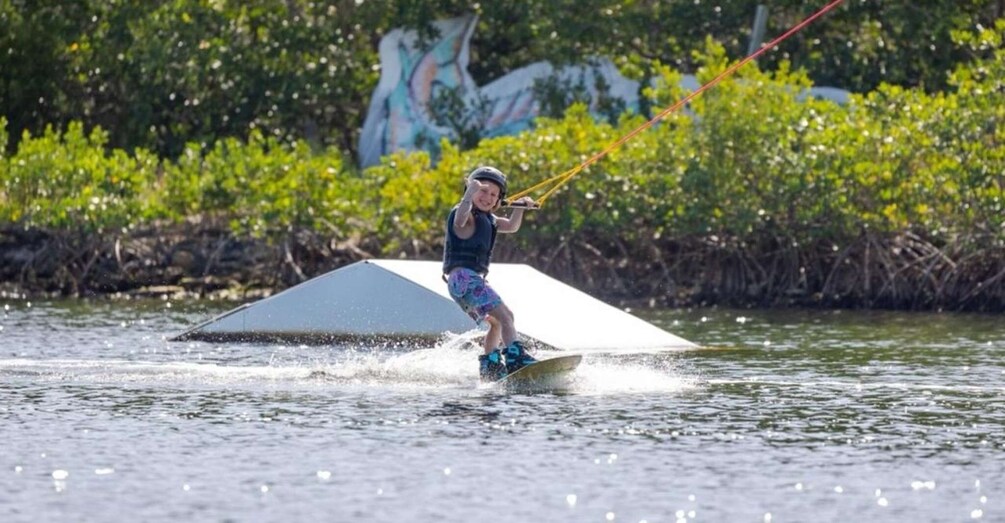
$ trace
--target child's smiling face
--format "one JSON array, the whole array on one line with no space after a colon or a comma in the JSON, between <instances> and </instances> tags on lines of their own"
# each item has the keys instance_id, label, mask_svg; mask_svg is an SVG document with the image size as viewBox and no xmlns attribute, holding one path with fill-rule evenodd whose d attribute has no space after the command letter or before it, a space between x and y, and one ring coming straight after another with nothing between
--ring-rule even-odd
<instances>
[{"instance_id":1,"label":"child's smiling face","mask_svg":"<svg viewBox=\"0 0 1005 523\"><path fill-rule=\"evenodd\" d=\"M488 212L494 209L499 199L500 189L495 183L484 181L479 181L480 187L473 197L473 203L478 209L484 212Z\"/></svg>"}]
</instances>

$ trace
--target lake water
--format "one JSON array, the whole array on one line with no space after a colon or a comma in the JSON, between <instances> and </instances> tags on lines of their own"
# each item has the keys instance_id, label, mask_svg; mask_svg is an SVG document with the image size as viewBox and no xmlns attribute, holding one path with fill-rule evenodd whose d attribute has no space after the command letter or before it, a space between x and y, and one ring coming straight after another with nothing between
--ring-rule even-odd
<instances>
[{"instance_id":1,"label":"lake water","mask_svg":"<svg viewBox=\"0 0 1005 523\"><path fill-rule=\"evenodd\" d=\"M168 337L230 306L208 303L70 301L33 303L0 300L0 521L546 521L550 522L805 521L1005 521L1005 322L1003 316L809 311L670 310L638 313L651 321L706 348L694 351L613 357L587 356L566 391L525 393L478 385L474 349L457 337L429 350L167 342Z\"/></svg>"}]
</instances>

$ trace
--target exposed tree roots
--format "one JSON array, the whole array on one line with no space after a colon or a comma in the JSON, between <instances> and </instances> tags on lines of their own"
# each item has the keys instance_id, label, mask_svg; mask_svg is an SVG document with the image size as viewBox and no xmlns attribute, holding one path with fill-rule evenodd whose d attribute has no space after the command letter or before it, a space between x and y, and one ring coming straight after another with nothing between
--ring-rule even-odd
<instances>
[{"instance_id":1,"label":"exposed tree roots","mask_svg":"<svg viewBox=\"0 0 1005 523\"><path fill-rule=\"evenodd\" d=\"M524 262L605 300L630 304L658 306L708 305L755 306L806 306L924 310L1005 311L1005 246L983 238L958 239L937 244L911 233L888 235L864 232L839 244L827 241L804 245L783 237L764 237L755 241L709 236L638 242L570 236L553 244L522 250L505 241L497 249L497 261ZM248 299L267 295L346 264L380 255L380 246L370 238L334 238L315 231L293 231L278 240L237 237L222 223L161 224L119 235L74 235L69 233L9 228L0 230L0 283L7 293L29 296L162 295ZM437 259L439 246L409 245L409 258Z\"/></svg>"}]
</instances>

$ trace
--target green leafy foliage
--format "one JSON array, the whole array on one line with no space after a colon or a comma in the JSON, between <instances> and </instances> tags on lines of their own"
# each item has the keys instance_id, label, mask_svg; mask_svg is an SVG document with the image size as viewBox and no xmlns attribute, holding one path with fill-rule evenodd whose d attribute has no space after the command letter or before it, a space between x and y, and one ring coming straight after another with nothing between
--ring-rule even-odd
<instances>
[{"instance_id":1,"label":"green leafy foliage","mask_svg":"<svg viewBox=\"0 0 1005 523\"><path fill-rule=\"evenodd\" d=\"M675 113L574 177L539 210L516 241L537 248L575 236L643 244L662 237L706 236L740 238L776 237L795 244L825 240L839 244L866 230L884 233L912 231L928 237L945 239L980 233L1004 242L1002 199L1003 156L1001 86L1003 55L992 34L985 34L979 45L997 50L955 73L956 92L929 94L888 84L843 106L805 96L811 84L806 74L782 63L771 73L750 65L691 102L686 113ZM401 222L380 229L389 240L389 252L396 252L404 238L427 245L436 245L446 211L456 201L463 174L482 162L494 165L507 172L514 187L527 187L579 164L643 122L639 117L626 117L615 126L595 120L578 104L561 119L540 119L536 128L520 136L485 140L467 152L445 147L441 163L431 168L425 155L397 156L371 172L383 179L382 213ZM723 47L709 39L706 50L695 55L700 80L707 81L730 65ZM661 66L659 87L647 93L656 108L680 99L678 72Z\"/></svg>"},{"instance_id":2,"label":"green leafy foliage","mask_svg":"<svg viewBox=\"0 0 1005 523\"><path fill-rule=\"evenodd\" d=\"M121 150L106 151L107 134L97 127L87 134L82 124L72 122L64 133L48 127L43 135L35 137L25 133L15 155L3 159L4 165L0 188L3 192L0 220L41 227L98 232L135 226L144 216L151 195L148 190L155 175L157 158L142 149L129 154Z\"/></svg>"},{"instance_id":3,"label":"green leafy foliage","mask_svg":"<svg viewBox=\"0 0 1005 523\"><path fill-rule=\"evenodd\" d=\"M866 230L893 233L909 231L934 239L971 238L983 244L1004 244L1003 177L1005 162L1002 98L1005 56L999 27L957 35L960 45L972 47L978 58L951 74L952 91L934 93L887 84L842 106L806 97L809 76L782 63L769 72L751 64L577 175L525 222L525 230L511 241L524 250L540 252L557 243L587 239L596 243L655 245L660 238L733 238L742 241L770 237L793 243L828 241L838 245ZM208 144L188 143L176 160L158 159L146 150L107 149L108 133L73 122L62 132L51 127L38 137L25 133L15 153L0 157L0 221L28 226L106 231L159 219L184 220L207 216L227 220L238 233L275 238L303 228L337 237L366 236L380 245L385 255L427 255L440 249L445 215L461 194L464 175L477 165L493 164L508 174L513 193L578 165L645 121L638 115L625 115L614 124L593 117L577 103L560 118L540 118L535 128L521 135L485 139L469 150L444 142L435 166L427 154L390 155L379 165L359 173L337 148L322 149L257 130L246 139L227 138ZM656 87L645 93L655 109L681 99L680 71L658 64ZM699 78L706 82L730 65L725 48L712 39L693 57Z\"/></svg>"},{"instance_id":4,"label":"green leafy foliage","mask_svg":"<svg viewBox=\"0 0 1005 523\"><path fill-rule=\"evenodd\" d=\"M373 183L362 179L344 164L342 156L335 148L316 154L306 142L286 143L254 132L246 143L231 137L205 150L192 143L176 162L160 161L152 154L139 148L131 154L119 149L106 153L107 134L98 127L86 134L81 123L72 123L64 133L49 128L42 137L24 136L15 155L0 158L0 221L32 227L99 232L132 227L158 219L179 220L202 217L223 217L237 233L269 237L299 229L318 230L341 238L365 229L371 199L364 203L363 196L372 192Z\"/></svg>"},{"instance_id":5,"label":"green leafy foliage","mask_svg":"<svg viewBox=\"0 0 1005 523\"><path fill-rule=\"evenodd\" d=\"M78 2L43 2L41 7L15 2L0 2L0 67L6 79L0 83L0 110L11 117L14 133L77 120L106 128L111 146L122 148L148 147L169 158L179 155L189 142L208 143L227 136L246 138L254 128L292 143L298 139L350 150L378 75L375 39L386 15L376 3L340 2L336 4L301 1L255 0L247 2L188 0L141 2L133 0L105 0Z\"/></svg>"},{"instance_id":6,"label":"green leafy foliage","mask_svg":"<svg viewBox=\"0 0 1005 523\"><path fill-rule=\"evenodd\" d=\"M302 141L290 144L254 131L247 142L231 138L217 142L213 147L203 149L191 143L176 163L165 163L162 183L164 212L175 219L202 215L221 216L230 220L231 226L236 232L262 237L286 233L299 228L329 232L338 237L346 235L350 223L358 225L368 212L360 199L368 184L346 168L341 154L335 148L315 154L308 144Z\"/></svg>"},{"instance_id":7,"label":"green leafy foliage","mask_svg":"<svg viewBox=\"0 0 1005 523\"><path fill-rule=\"evenodd\" d=\"M436 37L432 21L468 14L480 16L472 43L471 73L480 86L538 60L548 60L559 66L581 63L594 55L608 57L638 80L654 77L663 63L690 74L700 66L695 54L711 36L733 61L747 54L751 25L759 0L723 2L672 2L589 0L529 0L518 2L474 2L470 0L409 0L316 2L309 0L178 0L151 2L132 0L30 1L0 0L0 113L10 121L10 151L25 130L40 136L48 124L64 128L71 120L106 129L109 147L150 149L162 157L175 158L192 142L202 144L228 137L247 138L254 129L291 143L303 139L316 146L335 146L346 152L354 149L369 100L379 76L377 44L381 36L398 27L416 29L424 42ZM885 83L937 92L949 86L946 72L980 54L979 50L951 38L957 31L990 26L1003 14L1000 0L939 0L924 3L848 1L759 60L762 68L771 72L787 62L817 83L865 93ZM770 3L767 36L779 35L823 6L820 1L779 0ZM561 109L577 97L571 84L568 99L550 101Z\"/></svg>"}]
</instances>

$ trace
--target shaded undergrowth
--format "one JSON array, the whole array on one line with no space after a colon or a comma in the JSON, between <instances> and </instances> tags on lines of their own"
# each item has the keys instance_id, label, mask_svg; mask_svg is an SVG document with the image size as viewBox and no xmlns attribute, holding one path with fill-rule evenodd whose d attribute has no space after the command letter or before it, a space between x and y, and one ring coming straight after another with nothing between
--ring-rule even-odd
<instances>
[{"instance_id":1,"label":"shaded undergrowth","mask_svg":"<svg viewBox=\"0 0 1005 523\"><path fill-rule=\"evenodd\" d=\"M1005 248L975 246L973 241L938 246L914 234L887 235L865 232L841 246L830 242L801 245L782 238L764 238L756 242L710 237L687 237L639 245L577 237L533 249L502 240L496 260L527 264L608 302L639 307L664 307L718 304L743 307L796 306L999 312L1005 310ZM82 236L9 228L0 231L0 279L9 293L27 296L158 296L215 298L243 300L266 296L352 262L379 256L380 245L375 240L339 241L310 230L296 231L280 242L236 234L220 223L189 223L139 229L122 236ZM414 245L416 259L438 259L438 245Z\"/></svg>"}]
</instances>

